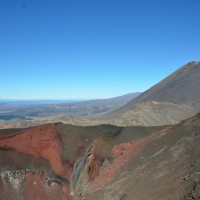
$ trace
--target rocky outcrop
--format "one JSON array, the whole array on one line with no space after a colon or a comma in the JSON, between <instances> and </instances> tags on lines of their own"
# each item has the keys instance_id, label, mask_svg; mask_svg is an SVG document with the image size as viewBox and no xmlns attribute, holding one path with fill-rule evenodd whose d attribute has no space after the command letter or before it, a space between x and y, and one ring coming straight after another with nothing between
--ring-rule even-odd
<instances>
[{"instance_id":1,"label":"rocky outcrop","mask_svg":"<svg viewBox=\"0 0 200 200\"><path fill-rule=\"evenodd\" d=\"M83 157L75 163L74 168L73 175L71 183L71 188L74 199L77 199L87 192L87 187L88 183L94 180L99 174L100 168L102 163L101 162L101 158L96 149L96 148L98 145L98 141L95 140L89 147L84 157Z\"/></svg>"}]
</instances>

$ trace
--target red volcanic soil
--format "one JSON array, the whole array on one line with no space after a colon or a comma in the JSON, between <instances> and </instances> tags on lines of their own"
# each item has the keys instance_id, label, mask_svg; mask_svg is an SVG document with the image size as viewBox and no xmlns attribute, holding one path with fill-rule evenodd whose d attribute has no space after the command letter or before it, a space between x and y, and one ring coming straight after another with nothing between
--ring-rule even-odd
<instances>
[{"instance_id":1,"label":"red volcanic soil","mask_svg":"<svg viewBox=\"0 0 200 200\"><path fill-rule=\"evenodd\" d=\"M131 159L133 160L138 154L142 149L143 145L151 138L148 137L144 137L144 138L134 141L126 143L124 143L114 146L112 150L113 152L113 160L111 164L109 164L103 168L99 175L96 178L89 186L89 190L94 190L102 188L104 186L114 179L114 178L123 166L125 166L127 162Z\"/></svg>"},{"instance_id":2,"label":"red volcanic soil","mask_svg":"<svg viewBox=\"0 0 200 200\"><path fill-rule=\"evenodd\" d=\"M50 200L56 200L54 199L63 200L70 200L71 198L69 190L69 187L65 186L60 187L58 184L54 183L53 183L49 185L44 183L43 178L44 180L44 175L41 173L38 174L32 173L31 172L27 174L25 183L24 183L23 187L23 191L21 195L25 199L31 199L36 200L34 199L43 200L47 199Z\"/></svg>"},{"instance_id":3,"label":"red volcanic soil","mask_svg":"<svg viewBox=\"0 0 200 200\"><path fill-rule=\"evenodd\" d=\"M95 151L91 156L89 161L88 168L88 175L89 181L92 181L93 180L98 176L100 168L101 163L99 158L97 154L96 153Z\"/></svg>"},{"instance_id":4,"label":"red volcanic soil","mask_svg":"<svg viewBox=\"0 0 200 200\"><path fill-rule=\"evenodd\" d=\"M65 171L63 165L61 161L61 145L56 133L55 127L54 126L50 124L51 125L45 125L29 129L26 130L19 133L8 136L0 139L0 148L5 149L12 150L21 153L33 156L37 158L43 158L49 161L50 164L55 174L62 176L65 176Z\"/></svg>"}]
</instances>

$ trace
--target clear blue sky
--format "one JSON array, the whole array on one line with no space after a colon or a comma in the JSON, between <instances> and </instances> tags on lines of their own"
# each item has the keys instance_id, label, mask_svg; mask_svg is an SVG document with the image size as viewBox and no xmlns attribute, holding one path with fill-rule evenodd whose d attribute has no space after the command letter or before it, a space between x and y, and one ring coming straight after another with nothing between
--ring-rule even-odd
<instances>
[{"instance_id":1,"label":"clear blue sky","mask_svg":"<svg viewBox=\"0 0 200 200\"><path fill-rule=\"evenodd\" d=\"M166 0L162 1L156 0L0 0L0 98L29 99L53 99L102 98L111 97L133 92L144 91L187 62L200 59L200 0Z\"/></svg>"}]
</instances>

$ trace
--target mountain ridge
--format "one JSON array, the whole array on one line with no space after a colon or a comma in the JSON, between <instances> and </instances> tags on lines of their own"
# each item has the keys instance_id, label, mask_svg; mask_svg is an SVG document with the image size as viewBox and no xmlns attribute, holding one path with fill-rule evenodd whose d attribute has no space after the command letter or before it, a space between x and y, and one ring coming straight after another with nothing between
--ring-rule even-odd
<instances>
[{"instance_id":1,"label":"mountain ridge","mask_svg":"<svg viewBox=\"0 0 200 200\"><path fill-rule=\"evenodd\" d=\"M134 99L130 101L124 106L101 117L104 123L118 124L126 126L129 125L139 125L150 126L158 124L159 125L174 124L179 122L182 120L193 116L200 111L200 62L194 61L196 62L190 62L177 70L162 80L158 83L147 90ZM169 111L173 112L173 116L170 112ZM147 118L151 118L149 121ZM147 119L149 122L146 123ZM156 123L153 122L156 121Z\"/></svg>"}]
</instances>

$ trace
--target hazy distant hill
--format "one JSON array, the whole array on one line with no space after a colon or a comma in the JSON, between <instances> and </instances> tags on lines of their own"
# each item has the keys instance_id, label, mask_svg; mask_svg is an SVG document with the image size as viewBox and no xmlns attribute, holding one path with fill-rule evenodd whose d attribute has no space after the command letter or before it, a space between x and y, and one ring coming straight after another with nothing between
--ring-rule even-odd
<instances>
[{"instance_id":1,"label":"hazy distant hill","mask_svg":"<svg viewBox=\"0 0 200 200\"><path fill-rule=\"evenodd\" d=\"M188 118L194 115L200 111L200 62L190 62L182 67L166 78L148 90L129 102L124 106L117 110L102 117L101 119L108 123L120 125L152 125L160 125L177 123L184 119Z\"/></svg>"},{"instance_id":2,"label":"hazy distant hill","mask_svg":"<svg viewBox=\"0 0 200 200\"><path fill-rule=\"evenodd\" d=\"M121 107L127 103L128 102L140 95L142 93L137 92L136 93L132 93L116 97L112 98L104 99L100 99L87 101L76 103L76 110L69 110L69 113L79 116L92 117L102 115L106 113L108 113Z\"/></svg>"},{"instance_id":3,"label":"hazy distant hill","mask_svg":"<svg viewBox=\"0 0 200 200\"><path fill-rule=\"evenodd\" d=\"M141 93L133 93L113 98L106 99L102 99L86 101L74 102L52 101L4 101L4 103L0 103L0 128L4 128L27 127L53 122L62 122L71 124L82 125L93 125L94 123L93 121L89 121L87 118L95 117L100 116L107 113L119 108L124 105L129 101L138 96Z\"/></svg>"}]
</instances>

